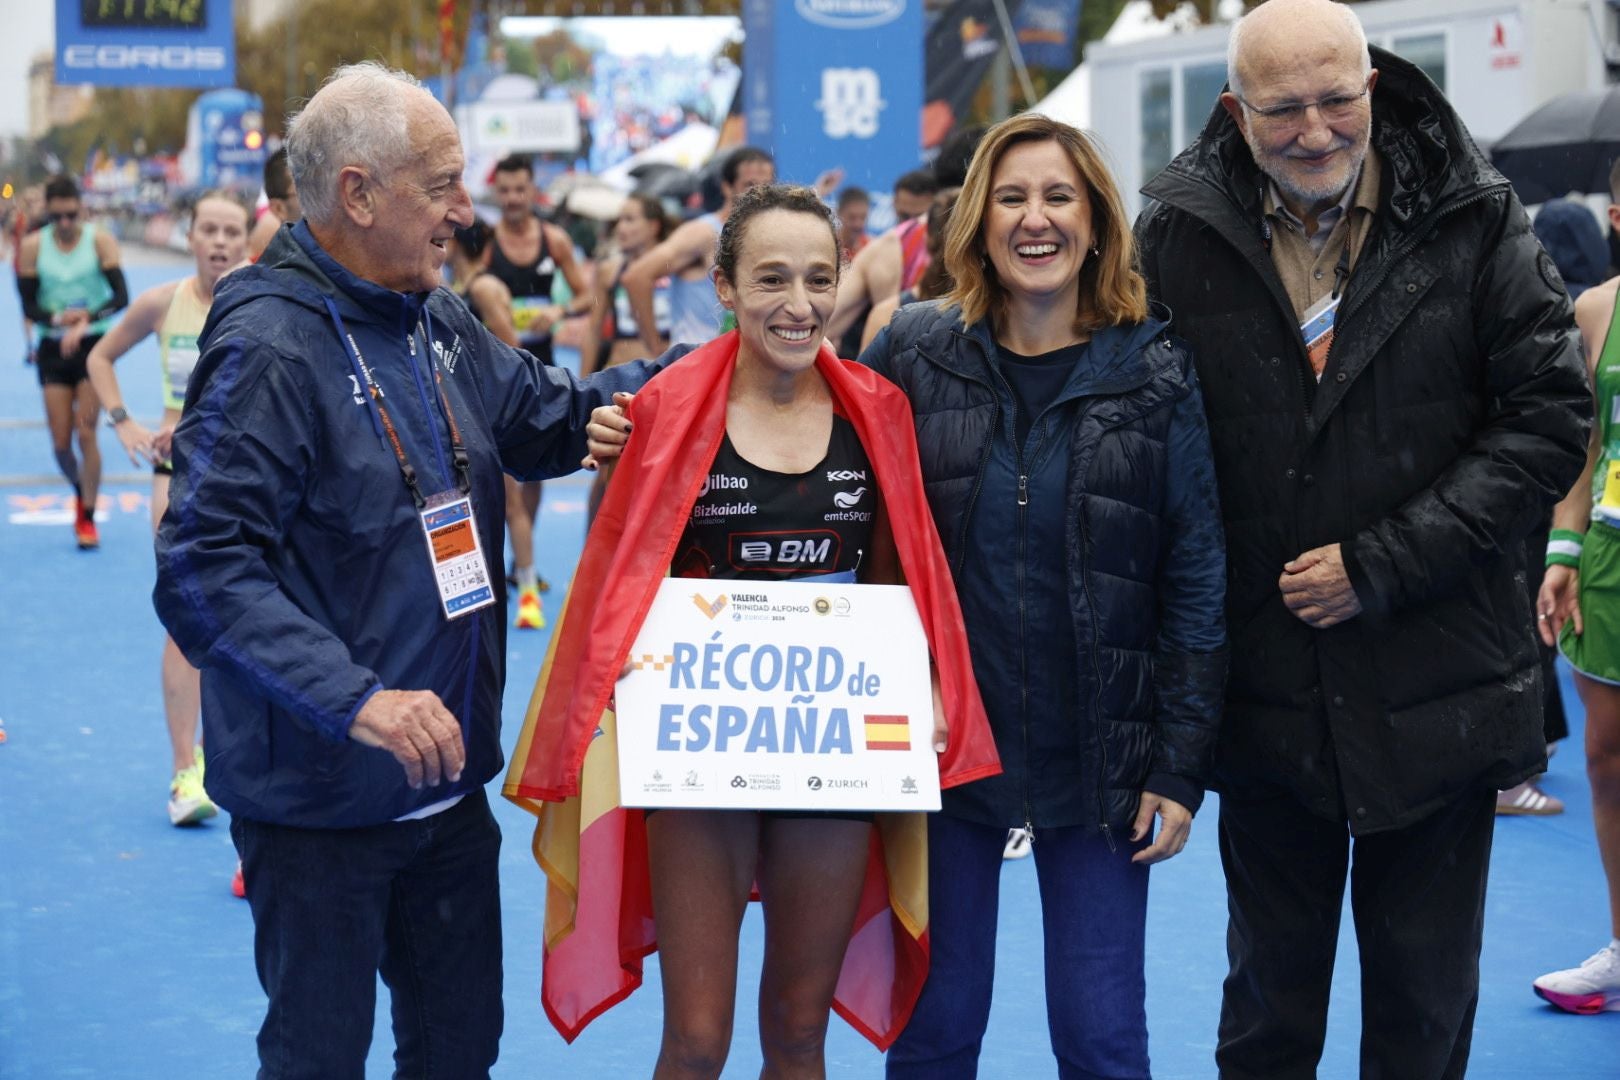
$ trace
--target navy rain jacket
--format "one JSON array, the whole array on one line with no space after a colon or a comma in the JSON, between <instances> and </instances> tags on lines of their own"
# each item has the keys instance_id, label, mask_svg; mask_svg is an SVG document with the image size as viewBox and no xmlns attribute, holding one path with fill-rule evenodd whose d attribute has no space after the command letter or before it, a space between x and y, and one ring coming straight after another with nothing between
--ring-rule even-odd
<instances>
[{"instance_id":1,"label":"navy rain jacket","mask_svg":"<svg viewBox=\"0 0 1620 1080\"><path fill-rule=\"evenodd\" d=\"M662 363L635 363L613 368L582 382L494 339L448 289L404 295L359 279L329 258L303 224L280 232L258 265L229 274L219 285L175 439L171 504L158 532L155 607L176 644L202 672L207 791L225 809L253 820L300 827L355 827L382 823L488 782L504 765L499 735L505 656L503 469L528 480L571 473L583 455L588 414L618 390L636 390ZM379 434L333 312L370 366L424 495L457 487L448 426L433 383L436 368L470 458L471 494L486 562L496 583L497 604L449 622L443 613L420 520L394 452ZM392 754L347 739L348 726L364 702L383 689L434 691L460 722L468 758L459 783L413 790Z\"/></svg>"},{"instance_id":2,"label":"navy rain jacket","mask_svg":"<svg viewBox=\"0 0 1620 1080\"><path fill-rule=\"evenodd\" d=\"M1215 745L1226 664L1224 612L1225 558L1209 438L1190 352L1160 318L1102 330L1031 438L1059 460L1037 454L1021 475L1011 447L1010 397L999 369L988 322L964 327L957 307L928 301L903 307L860 358L903 389L912 403L926 493L960 596L975 668L1004 772L943 793L944 813L981 824L1087 828L1107 835L1129 829L1144 789L1199 809ZM1028 557L1033 536L1059 536L1064 565L1051 577Z\"/></svg>"}]
</instances>

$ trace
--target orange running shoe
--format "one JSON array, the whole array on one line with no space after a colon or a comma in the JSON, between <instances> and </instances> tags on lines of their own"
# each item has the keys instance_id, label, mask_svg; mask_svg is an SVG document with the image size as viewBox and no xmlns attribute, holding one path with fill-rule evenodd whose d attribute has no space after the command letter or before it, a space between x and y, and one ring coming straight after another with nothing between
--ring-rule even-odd
<instances>
[{"instance_id":1,"label":"orange running shoe","mask_svg":"<svg viewBox=\"0 0 1620 1080\"><path fill-rule=\"evenodd\" d=\"M99 535L92 513L86 513L82 499L75 495L75 517L74 528L77 545L80 550L93 550L99 548Z\"/></svg>"},{"instance_id":2,"label":"orange running shoe","mask_svg":"<svg viewBox=\"0 0 1620 1080\"><path fill-rule=\"evenodd\" d=\"M544 629L546 625L538 589L531 586L520 590L515 623L515 627L521 629Z\"/></svg>"}]
</instances>

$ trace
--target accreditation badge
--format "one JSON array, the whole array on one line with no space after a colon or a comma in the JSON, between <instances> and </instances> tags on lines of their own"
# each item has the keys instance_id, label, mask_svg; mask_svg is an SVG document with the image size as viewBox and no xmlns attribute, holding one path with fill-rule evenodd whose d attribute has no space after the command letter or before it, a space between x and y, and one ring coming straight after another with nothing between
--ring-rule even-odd
<instances>
[{"instance_id":1,"label":"accreditation badge","mask_svg":"<svg viewBox=\"0 0 1620 1080\"><path fill-rule=\"evenodd\" d=\"M1310 363L1318 382L1322 377L1333 339L1337 310L1340 304L1340 297L1330 294L1310 307L1301 321L1300 327Z\"/></svg>"},{"instance_id":2,"label":"accreditation badge","mask_svg":"<svg viewBox=\"0 0 1620 1080\"><path fill-rule=\"evenodd\" d=\"M470 497L456 489L431 496L419 512L443 608L447 619L453 620L495 603L496 599L482 548Z\"/></svg>"}]
</instances>

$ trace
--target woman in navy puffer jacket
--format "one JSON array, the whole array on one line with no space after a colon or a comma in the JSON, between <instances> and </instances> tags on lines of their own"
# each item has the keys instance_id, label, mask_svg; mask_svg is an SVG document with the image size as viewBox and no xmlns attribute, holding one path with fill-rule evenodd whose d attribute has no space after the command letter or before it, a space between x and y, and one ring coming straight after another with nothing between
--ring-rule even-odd
<instances>
[{"instance_id":1,"label":"woman in navy puffer jacket","mask_svg":"<svg viewBox=\"0 0 1620 1080\"><path fill-rule=\"evenodd\" d=\"M975 668L1004 766L1002 775L951 790L929 825L931 973L915 1012L888 1059L889 1077L973 1077L989 1012L1002 847L1009 827L1030 827L1042 898L1049 1026L1061 1076L1148 1077L1142 950L1149 866L1180 851L1201 798L1216 734L1225 668L1224 551L1208 435L1190 352L1148 308L1119 194L1089 139L1069 126L1027 113L990 130L976 154L948 231L945 260L956 284L947 299L904 307L861 358L906 391L912 402L927 493L961 596Z\"/></svg>"}]
</instances>

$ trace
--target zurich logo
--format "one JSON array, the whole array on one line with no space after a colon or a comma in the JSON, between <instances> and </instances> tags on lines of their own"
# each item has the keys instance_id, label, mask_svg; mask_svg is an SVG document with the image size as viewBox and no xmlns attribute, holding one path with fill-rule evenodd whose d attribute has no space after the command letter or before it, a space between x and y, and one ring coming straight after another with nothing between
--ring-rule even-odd
<instances>
[{"instance_id":1,"label":"zurich logo","mask_svg":"<svg viewBox=\"0 0 1620 1080\"><path fill-rule=\"evenodd\" d=\"M881 26L898 18L905 10L907 0L794 0L795 9L806 21L837 29L855 29Z\"/></svg>"}]
</instances>

